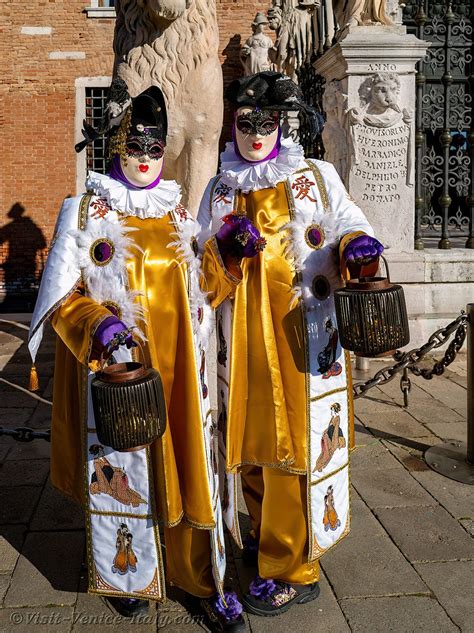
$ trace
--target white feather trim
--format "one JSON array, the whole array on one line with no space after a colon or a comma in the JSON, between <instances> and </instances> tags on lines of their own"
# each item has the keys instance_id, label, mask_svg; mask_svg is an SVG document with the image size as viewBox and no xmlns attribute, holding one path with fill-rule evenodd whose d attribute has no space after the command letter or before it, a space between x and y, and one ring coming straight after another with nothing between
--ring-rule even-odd
<instances>
[{"instance_id":1,"label":"white feather trim","mask_svg":"<svg viewBox=\"0 0 474 633\"><path fill-rule=\"evenodd\" d=\"M88 221L86 229L72 232L78 248L78 262L83 274L84 279L88 288L94 285L102 279L104 283L112 283L113 279L118 279L122 285L125 285L126 263L131 254L132 248L138 248L128 236L127 234L137 229L124 227L119 221L115 223L105 219ZM101 240L106 241L114 247L114 253L109 263L99 266L92 257L92 247L94 243Z\"/></svg>"},{"instance_id":2,"label":"white feather trim","mask_svg":"<svg viewBox=\"0 0 474 633\"><path fill-rule=\"evenodd\" d=\"M292 261L296 273L301 273L307 259L315 249L310 246L306 240L307 231L315 224L320 226L324 234L324 239L322 243L321 248L334 246L337 241L337 235L335 222L332 214L322 214L315 217L313 222L309 225L307 219L296 207L294 219L283 226L280 230L284 234L281 241L284 245L284 255Z\"/></svg>"},{"instance_id":3,"label":"white feather trim","mask_svg":"<svg viewBox=\"0 0 474 633\"><path fill-rule=\"evenodd\" d=\"M197 234L199 226L191 217L184 221L177 223L177 232L171 234L175 239L167 245L172 248L177 252L182 264L187 266L190 283L189 284L189 300L193 329L193 333L198 344L203 350L207 350L208 345L214 326L213 311L206 297L206 293L201 290L200 282L201 274L201 260L197 251Z\"/></svg>"},{"instance_id":4,"label":"white feather trim","mask_svg":"<svg viewBox=\"0 0 474 633\"><path fill-rule=\"evenodd\" d=\"M312 285L315 275L320 274L326 276L332 288L338 284L337 266L333 264L334 255L333 251L337 242L337 234L334 216L330 213L315 213L312 223L308 223L308 218L296 203L294 213L294 219L280 229L284 246L284 256L291 262L296 275L301 281L293 286L290 307L294 307L297 302L303 300L307 310L311 310L323 304L323 300L319 300L313 295ZM307 231L316 224L322 229L324 237L321 247L317 249L312 248L307 242Z\"/></svg>"},{"instance_id":5,"label":"white feather trim","mask_svg":"<svg viewBox=\"0 0 474 633\"><path fill-rule=\"evenodd\" d=\"M227 144L224 151L221 155L221 182L240 190L244 193L274 187L279 183L285 181L290 175L304 164L304 149L290 138L281 139L281 147L277 157L254 165L244 161L236 154L233 142Z\"/></svg>"},{"instance_id":6,"label":"white feather trim","mask_svg":"<svg viewBox=\"0 0 474 633\"><path fill-rule=\"evenodd\" d=\"M118 211L125 215L132 215L142 219L162 217L176 208L181 198L181 187L174 181L161 180L157 186L151 189L144 189L136 190L128 189L125 185L109 176L95 172L90 172L86 181L86 187L97 195L106 199L114 211Z\"/></svg>"}]
</instances>

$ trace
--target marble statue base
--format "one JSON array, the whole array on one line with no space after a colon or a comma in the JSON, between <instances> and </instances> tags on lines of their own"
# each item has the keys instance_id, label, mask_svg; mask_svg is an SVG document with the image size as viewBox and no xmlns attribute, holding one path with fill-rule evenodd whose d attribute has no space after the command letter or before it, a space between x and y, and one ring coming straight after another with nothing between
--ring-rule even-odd
<instances>
[{"instance_id":1,"label":"marble statue base","mask_svg":"<svg viewBox=\"0 0 474 633\"><path fill-rule=\"evenodd\" d=\"M325 97L323 103L329 122L323 137L328 160L334 163L345 183L350 194L364 211L375 230L377 236L390 252L412 252L414 244L415 196L414 182L415 80L415 65L425 54L428 44L407 33L403 26L353 26L345 37L314 63L316 71L326 79Z\"/></svg>"}]
</instances>

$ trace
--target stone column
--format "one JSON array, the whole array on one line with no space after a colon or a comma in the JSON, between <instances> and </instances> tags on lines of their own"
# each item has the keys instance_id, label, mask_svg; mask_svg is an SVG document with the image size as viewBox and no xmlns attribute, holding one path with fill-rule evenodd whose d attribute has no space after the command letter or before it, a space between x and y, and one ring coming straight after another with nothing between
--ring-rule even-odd
<instances>
[{"instance_id":1,"label":"stone column","mask_svg":"<svg viewBox=\"0 0 474 633\"><path fill-rule=\"evenodd\" d=\"M350 194L365 212L378 237L390 252L412 252L414 248L415 198L414 184L415 128L415 65L425 54L428 44L407 33L404 26L369 25L350 27L346 36L314 63L316 71L326 79L324 103L328 121L323 137L327 160L335 164Z\"/></svg>"}]
</instances>

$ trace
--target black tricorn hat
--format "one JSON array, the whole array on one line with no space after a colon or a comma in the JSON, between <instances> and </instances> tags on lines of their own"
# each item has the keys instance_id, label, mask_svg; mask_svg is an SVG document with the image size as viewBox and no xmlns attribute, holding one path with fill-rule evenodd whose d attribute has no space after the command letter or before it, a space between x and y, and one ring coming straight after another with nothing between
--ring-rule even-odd
<instances>
[{"instance_id":1,"label":"black tricorn hat","mask_svg":"<svg viewBox=\"0 0 474 633\"><path fill-rule=\"evenodd\" d=\"M288 77L280 73L271 71L265 71L232 81L225 91L225 97L237 108L248 106L248 107L283 111L298 111L306 108L302 92L298 85Z\"/></svg>"},{"instance_id":2,"label":"black tricorn hat","mask_svg":"<svg viewBox=\"0 0 474 633\"><path fill-rule=\"evenodd\" d=\"M131 128L130 133L139 135L143 133L143 129L149 129L153 136L165 140L166 138L168 125L167 120L167 113L165 100L161 89L156 86L152 86L132 100Z\"/></svg>"},{"instance_id":3,"label":"black tricorn hat","mask_svg":"<svg viewBox=\"0 0 474 633\"><path fill-rule=\"evenodd\" d=\"M236 108L245 107L257 108L283 112L288 111L302 111L307 118L311 132L313 137L321 133L324 125L324 119L322 115L309 105L305 103L303 94L299 86L287 76L273 71L265 71L231 81L225 92L225 96Z\"/></svg>"},{"instance_id":4,"label":"black tricorn hat","mask_svg":"<svg viewBox=\"0 0 474 633\"><path fill-rule=\"evenodd\" d=\"M75 145L75 151L79 152L99 137L106 135L114 135L118 130L121 122L128 111L132 107L132 127L135 125L134 133L138 133L136 126L141 124L145 127L158 128L156 135L165 140L167 132L167 115L166 104L163 93L159 87L155 86L150 87L133 99L130 97L126 83L116 76L111 84L104 113L98 129L94 129L85 119L83 123L82 133L85 139Z\"/></svg>"}]
</instances>

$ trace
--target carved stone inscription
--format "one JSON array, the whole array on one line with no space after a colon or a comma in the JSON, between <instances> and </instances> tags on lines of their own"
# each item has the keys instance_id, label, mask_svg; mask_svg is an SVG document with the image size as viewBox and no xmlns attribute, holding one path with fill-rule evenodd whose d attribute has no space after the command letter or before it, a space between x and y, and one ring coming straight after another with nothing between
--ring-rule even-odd
<instances>
[{"instance_id":1,"label":"carved stone inscription","mask_svg":"<svg viewBox=\"0 0 474 633\"><path fill-rule=\"evenodd\" d=\"M380 128L363 125L356 125L353 129L358 155L354 172L355 177L362 179L363 183L361 202L390 203L401 200L400 188L406 186L407 176L407 155L410 133L410 125L401 122L392 127L386 128Z\"/></svg>"},{"instance_id":2,"label":"carved stone inscription","mask_svg":"<svg viewBox=\"0 0 474 633\"><path fill-rule=\"evenodd\" d=\"M386 246L398 250L404 249L406 244L411 244L413 221L408 221L407 214L412 213L413 203L413 165L412 114L401 102L401 83L399 75L393 72L378 72L367 77L360 85L358 91L361 104L348 110L349 141L352 158L348 182L350 192L366 213L377 235Z\"/></svg>"}]
</instances>

